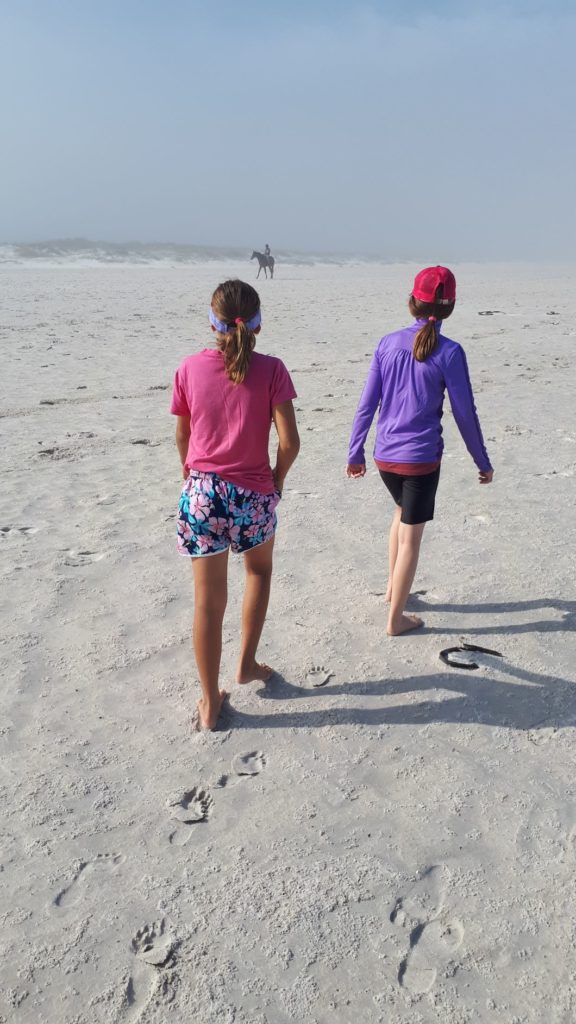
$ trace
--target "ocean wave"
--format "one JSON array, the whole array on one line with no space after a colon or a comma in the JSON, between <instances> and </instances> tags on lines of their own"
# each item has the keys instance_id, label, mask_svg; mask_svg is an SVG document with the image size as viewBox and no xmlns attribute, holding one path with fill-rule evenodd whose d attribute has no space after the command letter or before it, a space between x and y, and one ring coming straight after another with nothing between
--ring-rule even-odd
<instances>
[{"instance_id":1,"label":"ocean wave","mask_svg":"<svg viewBox=\"0 0 576 1024\"><path fill-rule=\"evenodd\" d=\"M202 246L168 243L115 243L76 239L65 239L40 242L0 244L0 266L28 266L32 265L51 266L156 266L173 267L211 263L244 262L249 259L253 250L237 247ZM379 257L363 255L303 252L288 250L279 250L273 254L278 263L299 266L313 266L319 264L342 266L367 262L373 263L390 262Z\"/></svg>"}]
</instances>

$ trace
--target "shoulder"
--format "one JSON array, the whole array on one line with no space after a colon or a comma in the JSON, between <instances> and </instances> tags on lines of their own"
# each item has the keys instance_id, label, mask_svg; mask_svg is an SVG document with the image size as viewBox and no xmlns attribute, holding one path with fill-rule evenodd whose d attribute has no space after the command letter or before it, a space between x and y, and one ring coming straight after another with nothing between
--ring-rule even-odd
<instances>
[{"instance_id":1,"label":"shoulder","mask_svg":"<svg viewBox=\"0 0 576 1024\"><path fill-rule=\"evenodd\" d=\"M289 372L282 360L275 356L253 353L248 379L252 373L253 387L267 391L273 404L275 404L295 398L297 394Z\"/></svg>"},{"instance_id":2,"label":"shoulder","mask_svg":"<svg viewBox=\"0 0 576 1024\"><path fill-rule=\"evenodd\" d=\"M198 352L189 355L182 360L178 367L178 371L183 371L194 366L202 355L202 352Z\"/></svg>"},{"instance_id":3,"label":"shoulder","mask_svg":"<svg viewBox=\"0 0 576 1024\"><path fill-rule=\"evenodd\" d=\"M410 326L391 332L382 337L376 349L376 354L381 355L398 349L405 348L407 342L411 344L417 331L417 325L410 325Z\"/></svg>"},{"instance_id":4,"label":"shoulder","mask_svg":"<svg viewBox=\"0 0 576 1024\"><path fill-rule=\"evenodd\" d=\"M203 349L184 358L177 369L177 375L185 377L199 370L211 365L217 366L222 362L217 357L222 354L214 350Z\"/></svg>"},{"instance_id":5,"label":"shoulder","mask_svg":"<svg viewBox=\"0 0 576 1024\"><path fill-rule=\"evenodd\" d=\"M273 376L278 373L288 373L287 368L281 359L272 355L269 355L258 352L253 352L251 359L251 365L262 373L269 376Z\"/></svg>"},{"instance_id":6,"label":"shoulder","mask_svg":"<svg viewBox=\"0 0 576 1024\"><path fill-rule=\"evenodd\" d=\"M440 334L438 344L438 354L447 361L451 361L456 356L464 357L464 350L461 344L449 338L442 334Z\"/></svg>"}]
</instances>

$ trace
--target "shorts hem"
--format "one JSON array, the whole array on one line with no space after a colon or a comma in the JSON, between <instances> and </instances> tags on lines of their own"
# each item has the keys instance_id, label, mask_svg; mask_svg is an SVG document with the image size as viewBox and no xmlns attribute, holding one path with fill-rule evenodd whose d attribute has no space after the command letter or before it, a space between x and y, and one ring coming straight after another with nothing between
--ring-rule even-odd
<instances>
[{"instance_id":1,"label":"shorts hem","mask_svg":"<svg viewBox=\"0 0 576 1024\"><path fill-rule=\"evenodd\" d=\"M192 558L197 558L217 556L230 550L230 544L229 546L224 547L217 551L211 551L201 552L197 554L194 554L189 551L183 551L178 546L177 552L181 557Z\"/></svg>"},{"instance_id":2,"label":"shorts hem","mask_svg":"<svg viewBox=\"0 0 576 1024\"><path fill-rule=\"evenodd\" d=\"M435 515L430 515L430 516L420 519L417 521L407 521L400 517L400 520L403 525L409 525L413 526L422 525L427 523L433 521ZM403 506L399 506L400 508Z\"/></svg>"},{"instance_id":3,"label":"shorts hem","mask_svg":"<svg viewBox=\"0 0 576 1024\"><path fill-rule=\"evenodd\" d=\"M216 556L230 550L233 554L238 555L244 554L259 547L273 539L277 531L276 527L270 536L264 540L260 541L256 544L250 545L249 547L236 549L233 545L226 546L217 551L213 551L201 552L197 554L193 554L188 551L184 551L178 548L177 552L181 557L190 558L202 558Z\"/></svg>"},{"instance_id":4,"label":"shorts hem","mask_svg":"<svg viewBox=\"0 0 576 1024\"><path fill-rule=\"evenodd\" d=\"M260 541L256 544L254 544L249 547L236 550L232 546L231 549L234 554L245 554L252 550L257 548L268 542L275 537L277 527L275 527L272 533L269 537L264 540Z\"/></svg>"}]
</instances>

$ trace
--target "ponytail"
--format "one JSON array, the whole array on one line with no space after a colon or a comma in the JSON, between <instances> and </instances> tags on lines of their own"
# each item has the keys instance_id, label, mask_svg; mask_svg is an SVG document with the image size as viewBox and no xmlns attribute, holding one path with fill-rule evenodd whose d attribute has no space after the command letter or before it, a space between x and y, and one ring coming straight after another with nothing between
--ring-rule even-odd
<instances>
[{"instance_id":1,"label":"ponytail","mask_svg":"<svg viewBox=\"0 0 576 1024\"><path fill-rule=\"evenodd\" d=\"M439 332L437 328L438 322L443 320L450 316L453 311L455 302L445 303L441 301L441 285L437 292L436 303L427 303L417 299L411 294L408 305L410 312L416 319L428 321L419 329L414 341L412 353L414 358L419 362L423 362L437 349Z\"/></svg>"},{"instance_id":2,"label":"ponytail","mask_svg":"<svg viewBox=\"0 0 576 1024\"><path fill-rule=\"evenodd\" d=\"M236 384L242 383L247 375L251 354L254 348L256 339L253 331L248 328L244 321L238 320L230 330L224 335L219 343L219 347L223 353L226 372L229 379Z\"/></svg>"},{"instance_id":3,"label":"ponytail","mask_svg":"<svg viewBox=\"0 0 576 1024\"><path fill-rule=\"evenodd\" d=\"M245 380L256 341L256 335L261 321L259 296L255 290L245 282L235 279L220 284L213 294L209 314L210 321L217 332L217 344L223 355L226 374L233 383L240 384Z\"/></svg>"},{"instance_id":4,"label":"ponytail","mask_svg":"<svg viewBox=\"0 0 576 1024\"><path fill-rule=\"evenodd\" d=\"M418 362L423 362L430 356L437 346L438 340L436 329L436 317L429 317L427 323L421 328L416 336L413 347L413 356Z\"/></svg>"}]
</instances>

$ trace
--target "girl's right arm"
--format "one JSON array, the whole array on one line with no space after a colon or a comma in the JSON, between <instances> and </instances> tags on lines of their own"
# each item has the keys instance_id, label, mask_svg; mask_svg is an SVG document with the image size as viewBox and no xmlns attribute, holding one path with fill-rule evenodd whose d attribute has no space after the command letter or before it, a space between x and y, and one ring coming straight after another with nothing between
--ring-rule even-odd
<instances>
[{"instance_id":1,"label":"girl's right arm","mask_svg":"<svg viewBox=\"0 0 576 1024\"><path fill-rule=\"evenodd\" d=\"M376 411L380 402L382 393L382 382L380 362L377 349L374 355L370 366L367 379L360 399L353 423L349 448L348 458L349 476L360 476L365 474L360 470L365 466L365 456L364 445Z\"/></svg>"},{"instance_id":2,"label":"girl's right arm","mask_svg":"<svg viewBox=\"0 0 576 1024\"><path fill-rule=\"evenodd\" d=\"M285 479L299 452L300 442L294 408L292 400L288 400L272 406L272 416L278 436L278 444L276 464L273 470L274 483L277 489L282 492Z\"/></svg>"},{"instance_id":3,"label":"girl's right arm","mask_svg":"<svg viewBox=\"0 0 576 1024\"><path fill-rule=\"evenodd\" d=\"M186 460L191 432L190 421L190 415L178 415L176 427L176 445L179 453L184 479L187 479L188 473L186 465Z\"/></svg>"}]
</instances>

